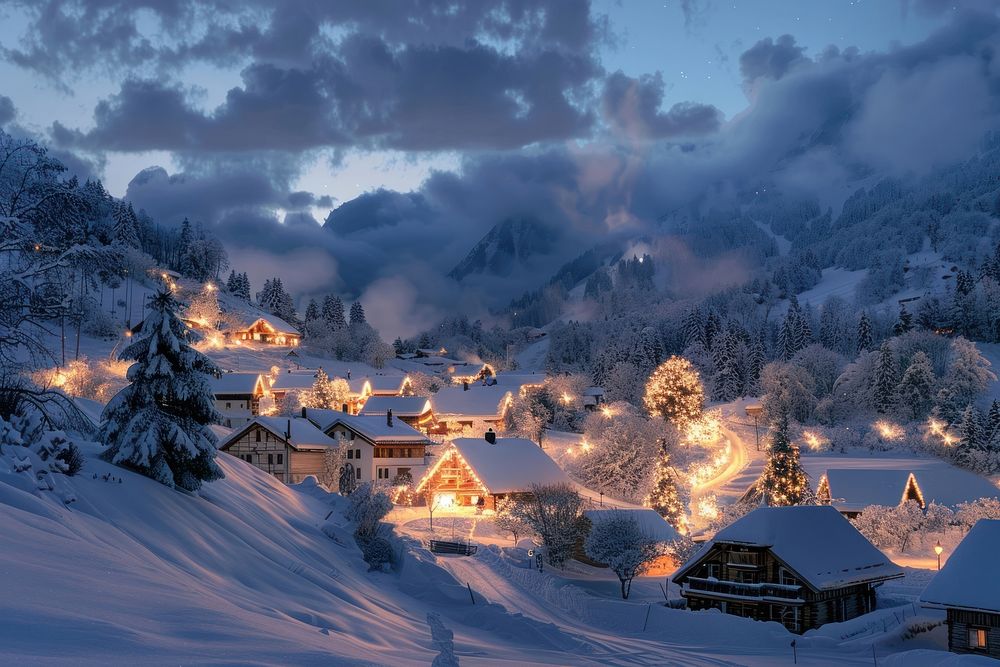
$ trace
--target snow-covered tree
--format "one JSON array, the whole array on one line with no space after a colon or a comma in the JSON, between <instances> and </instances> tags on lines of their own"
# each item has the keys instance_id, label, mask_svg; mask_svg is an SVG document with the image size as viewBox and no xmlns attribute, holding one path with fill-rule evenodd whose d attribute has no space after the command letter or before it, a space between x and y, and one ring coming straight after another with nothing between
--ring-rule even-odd
<instances>
[{"instance_id":1,"label":"snow-covered tree","mask_svg":"<svg viewBox=\"0 0 1000 667\"><path fill-rule=\"evenodd\" d=\"M285 290L280 278L276 277L266 282L264 288L257 295L258 304L262 309L287 321L294 323L296 319L294 304L292 298Z\"/></svg>"},{"instance_id":2,"label":"snow-covered tree","mask_svg":"<svg viewBox=\"0 0 1000 667\"><path fill-rule=\"evenodd\" d=\"M970 405L964 410L959 427L959 440L955 448L954 454L956 462L964 467L974 470L981 469L981 459L984 446L981 422L981 416L974 406Z\"/></svg>"},{"instance_id":3,"label":"snow-covered tree","mask_svg":"<svg viewBox=\"0 0 1000 667\"><path fill-rule=\"evenodd\" d=\"M883 414L888 412L893 407L898 379L894 355L888 341L884 341L880 347L876 358L872 392L876 411Z\"/></svg>"},{"instance_id":4,"label":"snow-covered tree","mask_svg":"<svg viewBox=\"0 0 1000 667\"><path fill-rule=\"evenodd\" d=\"M356 301L352 303L350 310L350 319L349 321L351 325L358 325L366 323L366 316L362 305L360 301Z\"/></svg>"},{"instance_id":5,"label":"snow-covered tree","mask_svg":"<svg viewBox=\"0 0 1000 667\"><path fill-rule=\"evenodd\" d=\"M676 425L682 425L699 417L703 411L705 398L700 374L688 360L682 357L672 356L653 372L646 384L644 404L650 414L659 416Z\"/></svg>"},{"instance_id":6,"label":"snow-covered tree","mask_svg":"<svg viewBox=\"0 0 1000 667\"><path fill-rule=\"evenodd\" d=\"M649 419L627 402L614 402L590 414L584 422L584 437L588 447L580 451L566 463L572 475L589 488L626 501L639 502L647 495L651 485L660 448L659 440L665 437L663 423ZM677 445L676 429L667 425L668 450Z\"/></svg>"},{"instance_id":7,"label":"snow-covered tree","mask_svg":"<svg viewBox=\"0 0 1000 667\"><path fill-rule=\"evenodd\" d=\"M669 455L662 451L655 465L655 477L646 504L659 513L672 526L676 529L681 530L685 528L687 519L685 510L686 504L681 492L681 487L676 472L671 465Z\"/></svg>"},{"instance_id":8,"label":"snow-covered tree","mask_svg":"<svg viewBox=\"0 0 1000 667\"><path fill-rule=\"evenodd\" d=\"M961 503L957 506L955 516L955 522L966 531L970 529L980 520L1000 520L1000 501L996 498L982 498L977 500Z\"/></svg>"},{"instance_id":9,"label":"snow-covered tree","mask_svg":"<svg viewBox=\"0 0 1000 667\"><path fill-rule=\"evenodd\" d=\"M343 302L339 297L329 295L324 298L322 309L322 315L330 331L339 331L347 328L347 323L345 316Z\"/></svg>"},{"instance_id":10,"label":"snow-covered tree","mask_svg":"<svg viewBox=\"0 0 1000 667\"><path fill-rule=\"evenodd\" d=\"M950 358L947 371L941 384L953 393L957 402L962 405L974 402L990 383L997 380L996 375L990 370L991 364L979 351L975 344L963 338L955 338L950 344Z\"/></svg>"},{"instance_id":11,"label":"snow-covered tree","mask_svg":"<svg viewBox=\"0 0 1000 667\"><path fill-rule=\"evenodd\" d=\"M524 510L519 507L519 501L509 498L503 498L497 502L495 513L493 517L493 523L497 530L511 534L514 545L517 545L518 537L526 535L531 531L531 527L524 518Z\"/></svg>"},{"instance_id":12,"label":"snow-covered tree","mask_svg":"<svg viewBox=\"0 0 1000 667\"><path fill-rule=\"evenodd\" d=\"M856 349L858 353L871 349L874 339L874 337L871 320L867 312L862 312L858 322L857 330Z\"/></svg>"},{"instance_id":13,"label":"snow-covered tree","mask_svg":"<svg viewBox=\"0 0 1000 667\"><path fill-rule=\"evenodd\" d=\"M913 356L896 390L901 411L914 420L924 419L931 407L933 392L936 380L931 363L927 355L922 351L917 351Z\"/></svg>"},{"instance_id":14,"label":"snow-covered tree","mask_svg":"<svg viewBox=\"0 0 1000 667\"><path fill-rule=\"evenodd\" d=\"M170 291L161 291L150 299L148 311L138 338L121 352L120 359L134 361L127 374L130 383L109 402L104 411L100 438L109 447L103 456L112 463L132 468L166 485L190 491L198 490L203 482L219 479L225 476L215 461L217 439L208 425L222 422L222 417L215 409L208 376L219 376L222 372L211 360L188 344L186 328L176 314L177 303Z\"/></svg>"},{"instance_id":15,"label":"snow-covered tree","mask_svg":"<svg viewBox=\"0 0 1000 667\"><path fill-rule=\"evenodd\" d=\"M644 533L638 521L627 513L619 510L612 510L611 515L592 524L591 529L584 542L584 550L588 557L597 562L606 564L619 578L622 598L628 599L632 580L637 576L642 575L655 560L669 552L668 545Z\"/></svg>"},{"instance_id":16,"label":"snow-covered tree","mask_svg":"<svg viewBox=\"0 0 1000 667\"><path fill-rule=\"evenodd\" d=\"M540 538L545 549L546 559L552 566L561 566L571 557L582 532L580 517L582 499L575 489L566 483L555 485L533 485L530 497L518 505L518 514Z\"/></svg>"},{"instance_id":17,"label":"snow-covered tree","mask_svg":"<svg viewBox=\"0 0 1000 667\"><path fill-rule=\"evenodd\" d=\"M756 484L757 493L763 495L769 505L776 506L798 505L806 501L809 494L808 478L801 466L798 447L793 446L789 438L789 427L787 415L781 415L772 426L772 437L766 465Z\"/></svg>"},{"instance_id":18,"label":"snow-covered tree","mask_svg":"<svg viewBox=\"0 0 1000 667\"><path fill-rule=\"evenodd\" d=\"M300 400L301 405L310 408L318 408L338 410L349 400L351 392L348 382L341 378L330 378L322 368L317 371L312 388L308 391L302 393Z\"/></svg>"},{"instance_id":19,"label":"snow-covered tree","mask_svg":"<svg viewBox=\"0 0 1000 667\"><path fill-rule=\"evenodd\" d=\"M392 502L388 494L383 491L373 482L367 482L357 487L348 498L348 506L344 516L355 524L355 536L361 541L373 539L377 534L381 521L392 509Z\"/></svg>"}]
</instances>

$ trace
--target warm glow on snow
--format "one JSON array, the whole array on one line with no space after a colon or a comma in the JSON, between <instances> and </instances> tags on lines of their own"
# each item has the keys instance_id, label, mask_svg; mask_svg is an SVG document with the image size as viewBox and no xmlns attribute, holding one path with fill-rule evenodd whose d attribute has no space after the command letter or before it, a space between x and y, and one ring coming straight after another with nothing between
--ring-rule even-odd
<instances>
[{"instance_id":1,"label":"warm glow on snow","mask_svg":"<svg viewBox=\"0 0 1000 667\"><path fill-rule=\"evenodd\" d=\"M905 433L901 426L885 420L878 420L872 426L883 440L893 441L897 441L902 439Z\"/></svg>"},{"instance_id":2,"label":"warm glow on snow","mask_svg":"<svg viewBox=\"0 0 1000 667\"><path fill-rule=\"evenodd\" d=\"M813 451L819 451L828 441L827 439L822 437L811 431L804 431L802 434L803 439L808 448Z\"/></svg>"}]
</instances>

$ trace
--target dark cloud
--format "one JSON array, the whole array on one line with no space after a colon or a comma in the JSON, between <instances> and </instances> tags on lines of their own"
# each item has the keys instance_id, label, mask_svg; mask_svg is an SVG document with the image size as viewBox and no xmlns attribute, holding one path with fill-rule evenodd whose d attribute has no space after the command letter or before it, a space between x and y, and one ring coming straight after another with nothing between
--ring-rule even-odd
<instances>
[{"instance_id":1,"label":"dark cloud","mask_svg":"<svg viewBox=\"0 0 1000 667\"><path fill-rule=\"evenodd\" d=\"M759 78L766 77L777 80L784 76L787 72L797 64L805 62L804 47L797 46L795 38L791 35L785 34L774 40L769 37L759 41L740 56L740 69L745 81L751 82Z\"/></svg>"},{"instance_id":2,"label":"dark cloud","mask_svg":"<svg viewBox=\"0 0 1000 667\"><path fill-rule=\"evenodd\" d=\"M715 106L691 102L676 103L665 113L661 111L665 87L661 73L634 78L627 76L620 70L606 78L602 99L602 112L605 120L616 132L635 139L653 139L669 137L701 135L717 130L721 124L722 114Z\"/></svg>"},{"instance_id":3,"label":"dark cloud","mask_svg":"<svg viewBox=\"0 0 1000 667\"><path fill-rule=\"evenodd\" d=\"M16 117L16 110L12 100L6 96L0 95L0 127L5 125Z\"/></svg>"}]
</instances>

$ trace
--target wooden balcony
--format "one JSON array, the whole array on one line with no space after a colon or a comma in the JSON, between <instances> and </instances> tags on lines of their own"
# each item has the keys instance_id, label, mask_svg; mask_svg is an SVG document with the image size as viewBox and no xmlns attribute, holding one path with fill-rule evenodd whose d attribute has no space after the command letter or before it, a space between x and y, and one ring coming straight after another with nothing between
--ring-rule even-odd
<instances>
[{"instance_id":1,"label":"wooden balcony","mask_svg":"<svg viewBox=\"0 0 1000 667\"><path fill-rule=\"evenodd\" d=\"M756 600L777 599L802 602L800 585L785 585L774 583L766 583L750 584L719 580L689 577L683 586L683 592L706 593L714 597L730 597L736 599Z\"/></svg>"}]
</instances>

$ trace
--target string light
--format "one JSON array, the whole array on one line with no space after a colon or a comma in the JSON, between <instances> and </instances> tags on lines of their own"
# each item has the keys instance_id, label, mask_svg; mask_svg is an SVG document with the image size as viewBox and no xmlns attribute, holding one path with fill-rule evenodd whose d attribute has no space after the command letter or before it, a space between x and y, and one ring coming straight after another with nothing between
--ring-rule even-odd
<instances>
[{"instance_id":1,"label":"string light","mask_svg":"<svg viewBox=\"0 0 1000 667\"><path fill-rule=\"evenodd\" d=\"M653 372L646 384L644 398L644 404L651 415L660 416L679 425L695 421L701 416L704 404L704 390L699 373L687 359L677 356L672 356Z\"/></svg>"},{"instance_id":2,"label":"string light","mask_svg":"<svg viewBox=\"0 0 1000 667\"><path fill-rule=\"evenodd\" d=\"M905 432L902 427L886 420L879 420L874 423L873 427L877 432L881 439L888 441L896 441L900 440L905 436Z\"/></svg>"}]
</instances>

